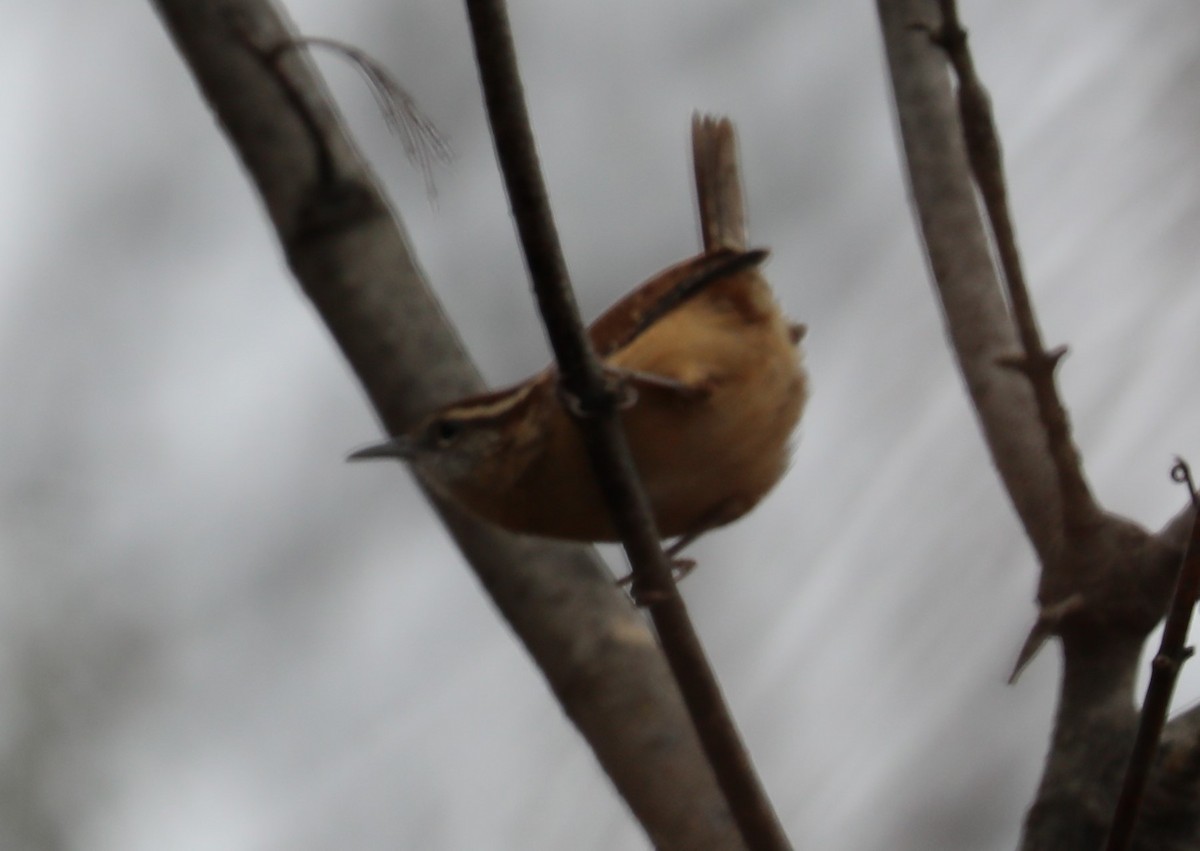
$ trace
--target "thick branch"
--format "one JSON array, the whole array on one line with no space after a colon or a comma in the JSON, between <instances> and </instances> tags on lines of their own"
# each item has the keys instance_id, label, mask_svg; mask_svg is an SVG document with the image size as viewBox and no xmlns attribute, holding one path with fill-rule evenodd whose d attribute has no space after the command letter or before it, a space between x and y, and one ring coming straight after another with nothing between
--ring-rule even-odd
<instances>
[{"instance_id":1,"label":"thick branch","mask_svg":"<svg viewBox=\"0 0 1200 851\"><path fill-rule=\"evenodd\" d=\"M1189 541L1196 514L1195 506L1189 502L1155 535L1163 545L1182 552L1187 545Z\"/></svg>"},{"instance_id":2,"label":"thick branch","mask_svg":"<svg viewBox=\"0 0 1200 851\"><path fill-rule=\"evenodd\" d=\"M296 51L288 51L278 62L309 113L307 122L265 55L296 36L266 0L155 0L155 5L260 194L284 246L291 267L365 387L388 432L399 433L430 408L480 388L480 383L423 280L397 220L392 216L374 180L347 137L310 65ZM641 617L612 589L609 575L588 550L511 536L473 520L444 502L436 506L494 601L523 642L610 777L659 849L717 849L740 848L738 837L664 661ZM321 160L328 161L327 174L319 175Z\"/></svg>"},{"instance_id":3,"label":"thick branch","mask_svg":"<svg viewBox=\"0 0 1200 851\"><path fill-rule=\"evenodd\" d=\"M1056 354L1044 351L1023 281L1004 197L1003 172L985 94L974 73L949 0L878 0L914 202L954 348L995 462L1041 561L1040 617L1026 649L1031 654L1045 637L1056 634L1063 643L1063 680L1053 736L1039 793L1028 815L1022 848L1095 849L1108 825L1135 728L1133 684L1143 640L1164 612L1179 551L1130 521L1104 512L1092 501L1051 376ZM995 239L1010 285L1011 304L1007 306L993 267L963 134L970 135L976 179L993 223ZM951 89L944 47L956 61L963 84L961 109ZM950 10L949 27L942 27L941 10ZM1024 375L1004 368L1004 363L1021 365ZM1024 339L1015 340L1014 323Z\"/></svg>"}]
</instances>

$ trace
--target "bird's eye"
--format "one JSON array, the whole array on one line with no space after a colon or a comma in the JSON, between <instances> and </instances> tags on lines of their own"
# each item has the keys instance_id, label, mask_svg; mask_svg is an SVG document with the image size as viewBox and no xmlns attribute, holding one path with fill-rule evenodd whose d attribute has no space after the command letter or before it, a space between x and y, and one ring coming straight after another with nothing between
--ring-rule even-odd
<instances>
[{"instance_id":1,"label":"bird's eye","mask_svg":"<svg viewBox=\"0 0 1200 851\"><path fill-rule=\"evenodd\" d=\"M433 435L438 446L444 446L450 443L456 439L462 431L463 427L461 421L452 419L439 419L433 425Z\"/></svg>"}]
</instances>

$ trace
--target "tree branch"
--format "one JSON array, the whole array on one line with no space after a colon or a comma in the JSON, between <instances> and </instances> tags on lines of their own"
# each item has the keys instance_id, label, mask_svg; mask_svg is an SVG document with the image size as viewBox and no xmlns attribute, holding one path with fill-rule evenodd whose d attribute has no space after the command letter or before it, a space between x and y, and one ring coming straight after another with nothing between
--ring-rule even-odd
<instances>
[{"instance_id":1,"label":"tree branch","mask_svg":"<svg viewBox=\"0 0 1200 851\"><path fill-rule=\"evenodd\" d=\"M959 113L970 166L985 209L1006 285L1009 303L1024 353L1002 362L1024 373L1032 386L1057 477L1060 492L1064 532L1069 536L1086 534L1101 513L1085 477L1080 456L1072 439L1069 418L1056 387L1055 370L1067 349L1046 350L1029 295L1008 202L1002 154L989 97L975 69L965 32L959 20L955 0L939 0L943 19L935 37L952 62L958 82Z\"/></svg>"},{"instance_id":2,"label":"tree branch","mask_svg":"<svg viewBox=\"0 0 1200 851\"><path fill-rule=\"evenodd\" d=\"M988 238L980 215L944 56L929 40L940 18L934 0L878 0L911 194L950 341L994 464L1030 539L1042 562L1050 561L1062 548L1060 496L1032 388L1024 378L1000 366L1001 359L1021 353L991 256Z\"/></svg>"},{"instance_id":3,"label":"tree branch","mask_svg":"<svg viewBox=\"0 0 1200 851\"><path fill-rule=\"evenodd\" d=\"M1042 564L1038 595L1042 613L1021 656L1024 662L1050 634L1063 640L1063 671L1059 705L1042 783L1026 820L1023 849L1093 849L1099 844L1108 825L1134 734L1133 684L1144 638L1164 614L1180 553L1177 547L1126 519L1104 512L1091 498L1051 375L1055 354L1044 351L1022 275L1006 204L1000 151L985 93L975 74L952 3L942 0L878 0L913 199L951 341L994 461ZM979 212L976 185L991 216L997 248L1010 288L1007 305L992 262L987 231ZM958 65L961 100L955 101L942 47ZM1029 382L1003 364L1021 364Z\"/></svg>"},{"instance_id":4,"label":"tree branch","mask_svg":"<svg viewBox=\"0 0 1200 851\"><path fill-rule=\"evenodd\" d=\"M432 408L482 388L436 299L428 291L398 220L392 215L372 174L352 145L312 67L299 52L286 51L272 64L263 58L298 38L275 7L264 0L154 0L154 5L258 191L279 234L290 267L363 384L388 433L399 433ZM720 850L743 847L664 660L640 615L612 588L610 575L588 549L507 535L430 496L461 549L498 608L530 652L567 713L658 848ZM288 91L299 94L299 109Z\"/></svg>"},{"instance_id":5,"label":"tree branch","mask_svg":"<svg viewBox=\"0 0 1200 851\"><path fill-rule=\"evenodd\" d=\"M1106 851L1126 851L1130 846L1140 810L1180 669L1193 651L1185 646L1192 616L1200 590L1200 522L1193 521L1188 549L1178 575L1164 627L1159 650L1153 662L1151 676L1143 704L1137 732L1106 846ZM1197 495L1190 471L1185 462L1179 459L1172 471L1173 480L1186 483L1193 506L1197 505Z\"/></svg>"}]
</instances>

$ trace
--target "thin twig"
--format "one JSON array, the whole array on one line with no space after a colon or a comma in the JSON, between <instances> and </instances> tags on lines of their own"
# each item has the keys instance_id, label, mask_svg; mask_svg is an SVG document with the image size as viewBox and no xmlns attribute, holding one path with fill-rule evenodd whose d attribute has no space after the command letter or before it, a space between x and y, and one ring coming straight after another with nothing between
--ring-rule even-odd
<instances>
[{"instance_id":1,"label":"thin twig","mask_svg":"<svg viewBox=\"0 0 1200 851\"><path fill-rule=\"evenodd\" d=\"M1007 287L1010 306L1023 347L1023 356L1006 359L1003 363L1024 373L1032 384L1061 489L1064 530L1069 537L1090 527L1100 511L1084 475L1082 462L1071 435L1070 421L1055 384L1055 369L1067 350L1063 347L1046 351L1029 294L1008 202L1001 147L987 91L976 72L965 32L958 17L955 0L939 0L943 18L936 38L952 62L958 81L958 100L965 143L974 178L982 198Z\"/></svg>"},{"instance_id":2,"label":"thin twig","mask_svg":"<svg viewBox=\"0 0 1200 851\"><path fill-rule=\"evenodd\" d=\"M1130 847L1151 769L1166 720L1171 699L1181 667L1194 651L1185 645L1192 616L1200 591L1200 512L1193 520L1189 545L1179 572L1162 635L1159 650L1153 661L1151 675L1144 700L1135 741L1105 847L1106 851L1124 851ZM1193 507L1200 507L1200 503L1189 467L1182 459L1177 459L1171 473L1172 479L1187 486Z\"/></svg>"},{"instance_id":3,"label":"thin twig","mask_svg":"<svg viewBox=\"0 0 1200 851\"><path fill-rule=\"evenodd\" d=\"M587 415L578 420L597 481L629 557L638 589L654 602L649 606L658 635L708 756L746 844L753 849L786 849L790 846L760 784L674 582L670 564L662 550L645 494L640 485L615 409L615 394L590 346L571 289L540 169L519 75L506 6L503 0L466 0L476 56L494 141L536 296L559 368L563 386Z\"/></svg>"},{"instance_id":4,"label":"thin twig","mask_svg":"<svg viewBox=\"0 0 1200 851\"><path fill-rule=\"evenodd\" d=\"M939 19L935 0L876 0L895 104L899 134L914 215L929 263L932 283L941 306L946 333L995 467L1030 539L1044 564L1062 549L1061 495L1033 392L1027 379L997 365L999 357L1021 350L998 276L962 138L961 122L943 52L932 49L929 35Z\"/></svg>"}]
</instances>

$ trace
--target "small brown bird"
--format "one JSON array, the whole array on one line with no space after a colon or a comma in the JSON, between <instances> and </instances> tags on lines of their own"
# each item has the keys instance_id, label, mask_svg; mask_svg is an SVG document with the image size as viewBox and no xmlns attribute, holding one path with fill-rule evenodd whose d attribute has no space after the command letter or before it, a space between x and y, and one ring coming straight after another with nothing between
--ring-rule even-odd
<instances>
[{"instance_id":1,"label":"small brown bird","mask_svg":"<svg viewBox=\"0 0 1200 851\"><path fill-rule=\"evenodd\" d=\"M661 536L690 541L703 532L739 519L757 504L785 473L790 453L790 439L807 399L807 384L798 345L805 328L787 322L758 267L768 252L719 249L688 259L657 274L602 314L587 331L598 356L629 391L630 402L620 416ZM515 532L582 541L611 541L616 539L607 508L596 486L577 425L561 400L557 370L552 366L517 385L459 400L431 414L407 433L352 454L351 459L395 457L409 461L427 484L481 517Z\"/></svg>"}]
</instances>

